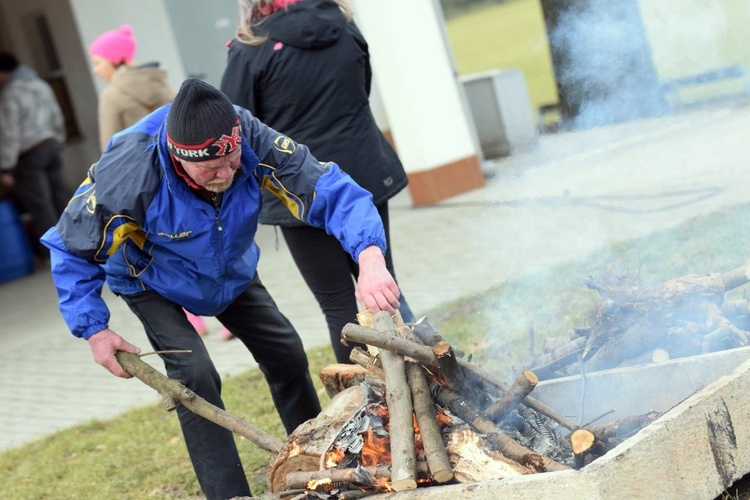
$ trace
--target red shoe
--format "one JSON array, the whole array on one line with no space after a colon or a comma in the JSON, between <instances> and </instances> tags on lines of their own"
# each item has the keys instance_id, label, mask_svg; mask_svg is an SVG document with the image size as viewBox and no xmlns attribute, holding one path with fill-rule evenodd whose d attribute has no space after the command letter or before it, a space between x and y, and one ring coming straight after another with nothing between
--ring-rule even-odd
<instances>
[{"instance_id":1,"label":"red shoe","mask_svg":"<svg viewBox=\"0 0 750 500\"><path fill-rule=\"evenodd\" d=\"M221 331L220 335L222 339L227 341L233 339L234 335L225 327L223 327Z\"/></svg>"},{"instance_id":2,"label":"red shoe","mask_svg":"<svg viewBox=\"0 0 750 500\"><path fill-rule=\"evenodd\" d=\"M208 334L208 330L206 326L205 322L202 316L198 316L194 315L186 310L185 311L188 320L200 336L204 336Z\"/></svg>"}]
</instances>

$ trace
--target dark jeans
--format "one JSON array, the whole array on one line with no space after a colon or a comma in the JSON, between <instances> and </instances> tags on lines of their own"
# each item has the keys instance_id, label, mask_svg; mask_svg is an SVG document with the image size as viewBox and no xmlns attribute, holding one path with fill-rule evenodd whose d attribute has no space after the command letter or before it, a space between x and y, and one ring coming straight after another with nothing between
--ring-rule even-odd
<instances>
[{"instance_id":1,"label":"dark jeans","mask_svg":"<svg viewBox=\"0 0 750 500\"><path fill-rule=\"evenodd\" d=\"M358 344L351 344L347 347L341 344L341 332L346 323L355 322L358 311L353 278L358 278L359 267L336 238L327 234L325 230L309 226L280 227L294 260L304 279L320 306L326 318L331 342L338 363L349 363L349 353ZM395 280L395 275L390 243L388 206L387 202L377 206L384 227L388 246L385 255L386 266ZM403 294L400 298L400 312L404 322L414 322L415 318Z\"/></svg>"},{"instance_id":2,"label":"dark jeans","mask_svg":"<svg viewBox=\"0 0 750 500\"><path fill-rule=\"evenodd\" d=\"M37 239L52 226L56 225L68 202L70 193L66 190L62 176L61 145L53 140L47 140L20 155L17 165L13 172L15 184L14 191L25 209L33 216L35 237Z\"/></svg>"},{"instance_id":3,"label":"dark jeans","mask_svg":"<svg viewBox=\"0 0 750 500\"><path fill-rule=\"evenodd\" d=\"M217 317L250 351L268 382L273 400L287 432L291 433L299 424L318 415L321 408L308 371L308 363L301 339L289 321L278 309L274 301L257 276L252 284ZM190 349L190 354L161 354L168 376L179 381L209 402L223 409L221 394L221 380L202 339L194 330L181 307L151 290L140 294L122 297L143 324L151 344L155 350ZM232 432L199 416L179 404L177 411L187 448L198 480L204 493L209 500L251 495Z\"/></svg>"}]
</instances>

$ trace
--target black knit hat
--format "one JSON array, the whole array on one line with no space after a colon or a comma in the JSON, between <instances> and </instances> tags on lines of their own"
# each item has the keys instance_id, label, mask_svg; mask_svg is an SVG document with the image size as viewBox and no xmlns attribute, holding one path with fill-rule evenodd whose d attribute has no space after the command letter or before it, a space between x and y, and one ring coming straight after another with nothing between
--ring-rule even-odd
<instances>
[{"instance_id":1,"label":"black knit hat","mask_svg":"<svg viewBox=\"0 0 750 500\"><path fill-rule=\"evenodd\" d=\"M169 151L175 156L181 159L194 162L206 161L224 156L239 147L241 140L239 118L230 100L221 91L198 79L192 78L183 82L172 104L167 117L167 139Z\"/></svg>"}]
</instances>

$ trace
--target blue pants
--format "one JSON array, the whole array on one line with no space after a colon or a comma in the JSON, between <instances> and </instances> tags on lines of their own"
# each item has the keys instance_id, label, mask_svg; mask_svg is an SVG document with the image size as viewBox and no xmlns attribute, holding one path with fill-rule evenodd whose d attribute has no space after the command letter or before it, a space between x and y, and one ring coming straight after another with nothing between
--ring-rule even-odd
<instances>
[{"instance_id":1,"label":"blue pants","mask_svg":"<svg viewBox=\"0 0 750 500\"><path fill-rule=\"evenodd\" d=\"M291 433L299 424L318 415L321 409L308 369L308 363L301 339L289 321L278 309L272 298L257 276L246 290L217 317L248 349L257 362L269 385L272 398L287 432ZM152 291L122 297L143 324L151 344L155 350L190 349L192 354L161 354L169 377L177 380L209 402L224 409L221 397L221 380L202 339L194 330L181 307ZM209 500L251 495L232 432L178 405L177 411L186 445L198 480L204 493Z\"/></svg>"}]
</instances>

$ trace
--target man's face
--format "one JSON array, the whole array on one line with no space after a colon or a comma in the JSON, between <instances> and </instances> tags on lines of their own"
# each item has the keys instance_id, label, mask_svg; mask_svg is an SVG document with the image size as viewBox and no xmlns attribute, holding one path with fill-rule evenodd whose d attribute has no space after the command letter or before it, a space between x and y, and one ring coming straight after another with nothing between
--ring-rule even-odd
<instances>
[{"instance_id":1,"label":"man's face","mask_svg":"<svg viewBox=\"0 0 750 500\"><path fill-rule=\"evenodd\" d=\"M241 145L234 150L234 151L223 157L207 161L199 162L193 162L181 159L177 159L182 165L188 175L199 185L209 191L215 193L221 193L226 191L232 184L236 171L240 168L241 162Z\"/></svg>"}]
</instances>

